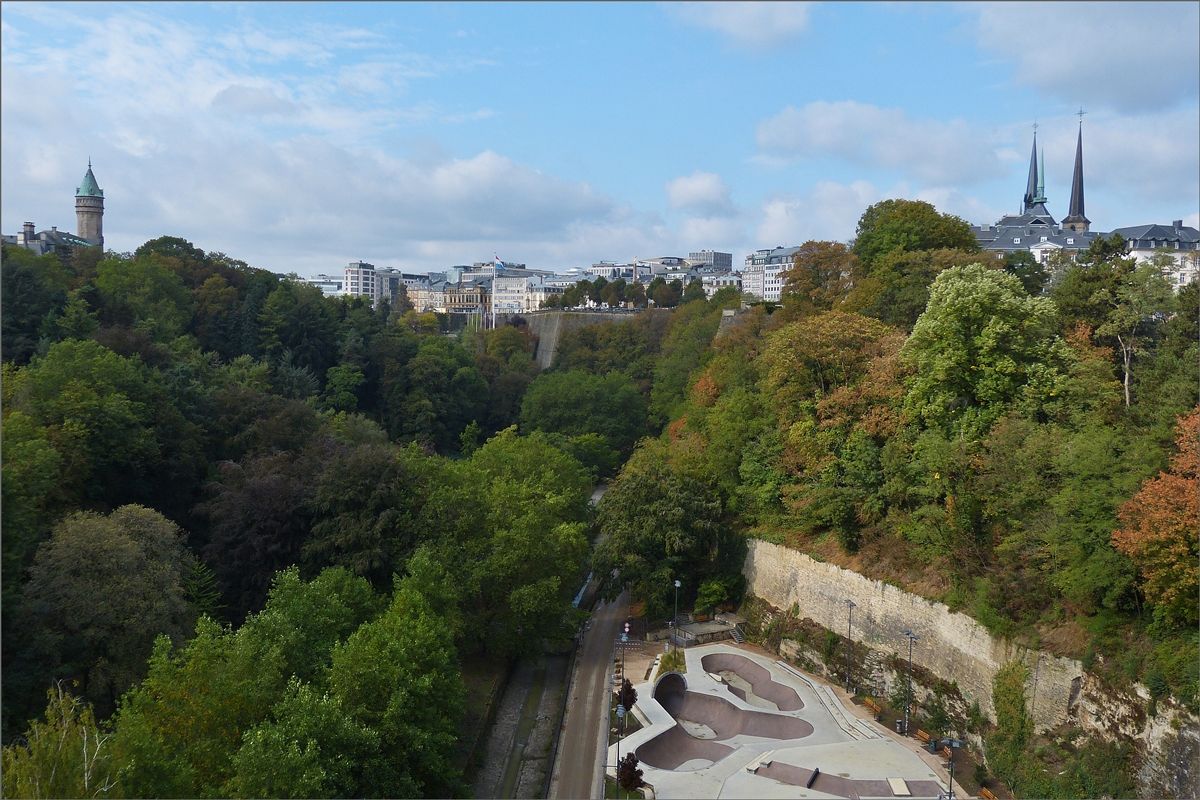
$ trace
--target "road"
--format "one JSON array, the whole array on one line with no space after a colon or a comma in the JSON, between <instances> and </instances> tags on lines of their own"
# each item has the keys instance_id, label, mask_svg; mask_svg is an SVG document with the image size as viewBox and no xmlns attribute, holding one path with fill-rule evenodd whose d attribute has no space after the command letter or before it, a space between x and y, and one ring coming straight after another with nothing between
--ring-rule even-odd
<instances>
[{"instance_id":1,"label":"road","mask_svg":"<svg viewBox=\"0 0 1200 800\"><path fill-rule=\"evenodd\" d=\"M577 659L577 671L571 696L568 700L568 717L561 737L557 777L550 796L554 798L603 798L602 770L607 741L610 669L617 637L628 615L629 595L626 591L610 604L600 601L593 612L589 629Z\"/></svg>"}]
</instances>

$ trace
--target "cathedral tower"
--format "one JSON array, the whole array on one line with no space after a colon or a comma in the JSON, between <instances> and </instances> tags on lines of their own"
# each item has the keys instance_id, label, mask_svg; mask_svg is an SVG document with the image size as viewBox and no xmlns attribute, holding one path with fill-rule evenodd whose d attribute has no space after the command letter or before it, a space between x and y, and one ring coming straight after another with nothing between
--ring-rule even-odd
<instances>
[{"instance_id":1,"label":"cathedral tower","mask_svg":"<svg viewBox=\"0 0 1200 800\"><path fill-rule=\"evenodd\" d=\"M89 240L103 249L103 218L104 208L103 191L99 188L91 168L91 164L89 159L88 169L76 193L77 235L81 238Z\"/></svg>"},{"instance_id":2,"label":"cathedral tower","mask_svg":"<svg viewBox=\"0 0 1200 800\"><path fill-rule=\"evenodd\" d=\"M1082 145L1082 126L1080 122L1070 200L1069 215L1063 219L1063 227L1077 233L1090 231L1090 221L1086 218L1084 210L1084 191Z\"/></svg>"}]
</instances>

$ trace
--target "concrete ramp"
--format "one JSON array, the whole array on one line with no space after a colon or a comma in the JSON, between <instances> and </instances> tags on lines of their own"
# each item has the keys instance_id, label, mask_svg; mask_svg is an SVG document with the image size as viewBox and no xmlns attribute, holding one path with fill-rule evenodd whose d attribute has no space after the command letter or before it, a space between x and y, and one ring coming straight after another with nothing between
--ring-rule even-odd
<instances>
[{"instance_id":1,"label":"concrete ramp","mask_svg":"<svg viewBox=\"0 0 1200 800\"><path fill-rule=\"evenodd\" d=\"M695 739L677 725L639 746L635 752L639 761L659 769L674 770L684 763L696 759L703 759L715 763L733 751L732 747L710 740Z\"/></svg>"},{"instance_id":2,"label":"concrete ramp","mask_svg":"<svg viewBox=\"0 0 1200 800\"><path fill-rule=\"evenodd\" d=\"M702 657L701 664L706 672L713 673L724 671L732 671L749 684L754 694L775 704L780 711L795 711L803 708L803 703L794 689L774 681L769 671L753 661L743 656L727 653L714 653ZM745 693L731 686L733 692L745 700Z\"/></svg>"}]
</instances>

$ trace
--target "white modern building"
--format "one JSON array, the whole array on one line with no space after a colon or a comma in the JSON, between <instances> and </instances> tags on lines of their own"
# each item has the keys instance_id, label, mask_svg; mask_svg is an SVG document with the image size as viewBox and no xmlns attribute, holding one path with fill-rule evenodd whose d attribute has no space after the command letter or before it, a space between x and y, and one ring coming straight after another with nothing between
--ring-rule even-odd
<instances>
[{"instance_id":1,"label":"white modern building","mask_svg":"<svg viewBox=\"0 0 1200 800\"><path fill-rule=\"evenodd\" d=\"M325 296L343 296L344 276L332 276L324 274L319 274L308 279L306 282L320 289Z\"/></svg>"},{"instance_id":2,"label":"white modern building","mask_svg":"<svg viewBox=\"0 0 1200 800\"><path fill-rule=\"evenodd\" d=\"M801 248L780 246L775 248L758 250L746 256L741 277L743 292L766 301L778 302L781 298L784 280L781 274L793 267L794 255Z\"/></svg>"}]
</instances>

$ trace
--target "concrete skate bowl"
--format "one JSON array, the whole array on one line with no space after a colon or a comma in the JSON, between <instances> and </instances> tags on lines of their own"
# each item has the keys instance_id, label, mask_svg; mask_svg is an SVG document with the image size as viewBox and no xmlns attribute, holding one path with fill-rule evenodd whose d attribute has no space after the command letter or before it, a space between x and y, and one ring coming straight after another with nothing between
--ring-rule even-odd
<instances>
[{"instance_id":1,"label":"concrete skate bowl","mask_svg":"<svg viewBox=\"0 0 1200 800\"><path fill-rule=\"evenodd\" d=\"M803 703L794 689L774 681L768 670L744 656L726 653L717 653L703 656L701 663L704 670L710 673L732 672L749 684L754 695L772 703L781 711L795 711L803 708ZM746 691L727 682L728 689L743 700L747 700Z\"/></svg>"},{"instance_id":2,"label":"concrete skate bowl","mask_svg":"<svg viewBox=\"0 0 1200 800\"><path fill-rule=\"evenodd\" d=\"M813 734L813 728L809 723L796 717L739 709L724 698L687 691L684 676L670 672L659 681L654 691L654 698L676 721L676 725L638 747L636 753L639 760L657 768L673 770L688 762L698 759L708 762L717 762L734 749L718 742L740 734L769 739L800 739Z\"/></svg>"}]
</instances>

